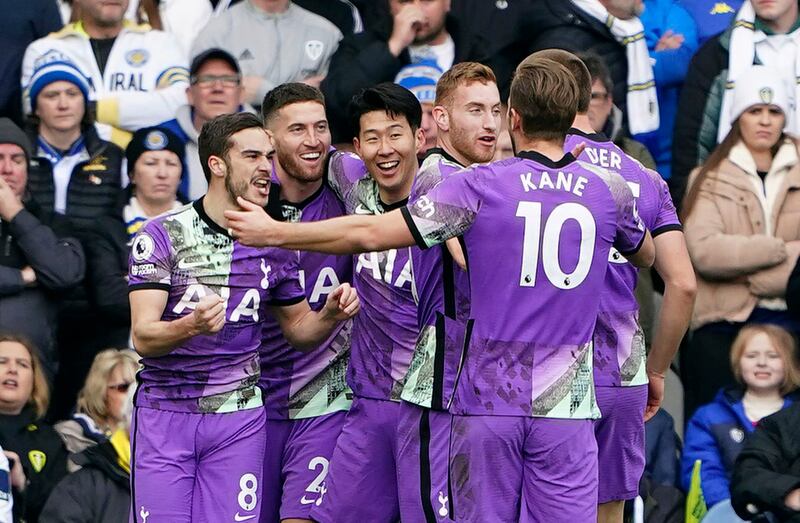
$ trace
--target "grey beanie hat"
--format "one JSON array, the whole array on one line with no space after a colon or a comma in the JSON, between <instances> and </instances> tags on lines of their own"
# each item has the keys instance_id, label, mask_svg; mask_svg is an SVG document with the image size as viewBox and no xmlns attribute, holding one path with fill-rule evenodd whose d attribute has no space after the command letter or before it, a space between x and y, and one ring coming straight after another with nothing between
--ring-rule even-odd
<instances>
[{"instance_id":1,"label":"grey beanie hat","mask_svg":"<svg viewBox=\"0 0 800 523\"><path fill-rule=\"evenodd\" d=\"M0 118L0 144L14 144L20 146L25 153L27 161L30 162L32 153L32 149L30 141L23 131L10 119L6 117Z\"/></svg>"}]
</instances>

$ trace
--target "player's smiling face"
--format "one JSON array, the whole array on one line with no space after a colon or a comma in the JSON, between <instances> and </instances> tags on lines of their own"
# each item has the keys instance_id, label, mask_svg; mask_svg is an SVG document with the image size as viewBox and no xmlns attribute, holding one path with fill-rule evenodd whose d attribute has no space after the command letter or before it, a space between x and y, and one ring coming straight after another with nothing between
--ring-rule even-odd
<instances>
[{"instance_id":1,"label":"player's smiling face","mask_svg":"<svg viewBox=\"0 0 800 523\"><path fill-rule=\"evenodd\" d=\"M32 359L27 349L21 344L15 341L1 341L0 346L0 413L15 415L21 411L33 393L34 376Z\"/></svg>"},{"instance_id":2,"label":"player's smiling face","mask_svg":"<svg viewBox=\"0 0 800 523\"><path fill-rule=\"evenodd\" d=\"M324 106L316 101L304 101L284 106L278 111L268 128L272 131L277 160L288 175L301 181L310 182L319 180L323 175L331 141L331 136Z\"/></svg>"},{"instance_id":3,"label":"player's smiling face","mask_svg":"<svg viewBox=\"0 0 800 523\"><path fill-rule=\"evenodd\" d=\"M393 203L407 197L410 191L414 176L418 170L417 151L423 146L424 138L422 130L414 131L404 115L393 116L384 111L371 111L361 116L359 136L354 140L356 151L363 160L370 174L380 187L382 198L388 198L393 201L383 200L387 203Z\"/></svg>"},{"instance_id":4,"label":"player's smiling face","mask_svg":"<svg viewBox=\"0 0 800 523\"><path fill-rule=\"evenodd\" d=\"M274 149L266 131L261 128L249 128L238 132L230 138L232 145L228 153L228 171L225 177L226 190L234 203L239 196L257 205L264 206L267 202L272 171L271 166Z\"/></svg>"},{"instance_id":5,"label":"player's smiling face","mask_svg":"<svg viewBox=\"0 0 800 523\"><path fill-rule=\"evenodd\" d=\"M497 145L497 136L502 124L499 92L495 83L473 82L467 85L461 84L453 93L452 100L450 106L447 110L449 114L448 125L449 140L456 152L466 160L466 164L479 163L484 163L493 159Z\"/></svg>"}]
</instances>

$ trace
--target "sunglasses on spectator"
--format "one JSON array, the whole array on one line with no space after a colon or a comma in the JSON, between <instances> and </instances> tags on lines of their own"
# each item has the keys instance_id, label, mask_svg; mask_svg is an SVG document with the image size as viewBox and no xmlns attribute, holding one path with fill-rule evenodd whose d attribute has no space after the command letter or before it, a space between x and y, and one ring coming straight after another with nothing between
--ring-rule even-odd
<instances>
[{"instance_id":1,"label":"sunglasses on spectator","mask_svg":"<svg viewBox=\"0 0 800 523\"><path fill-rule=\"evenodd\" d=\"M198 85L204 88L211 87L219 81L222 85L224 87L230 88L239 86L241 81L240 75L237 74L233 75L199 75L190 77L192 85Z\"/></svg>"},{"instance_id":2,"label":"sunglasses on spectator","mask_svg":"<svg viewBox=\"0 0 800 523\"><path fill-rule=\"evenodd\" d=\"M118 392L123 393L127 392L131 384L129 381L128 383L124 383L108 385L108 389L112 389Z\"/></svg>"}]
</instances>

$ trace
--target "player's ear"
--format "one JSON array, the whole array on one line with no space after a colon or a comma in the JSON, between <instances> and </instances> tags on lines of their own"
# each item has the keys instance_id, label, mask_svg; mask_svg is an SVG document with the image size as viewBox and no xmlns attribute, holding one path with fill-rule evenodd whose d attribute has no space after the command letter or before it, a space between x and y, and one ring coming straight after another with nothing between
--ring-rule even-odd
<instances>
[{"instance_id":1,"label":"player's ear","mask_svg":"<svg viewBox=\"0 0 800 523\"><path fill-rule=\"evenodd\" d=\"M432 113L435 123L439 130L446 132L449 131L449 115L445 108L439 105L433 107Z\"/></svg>"},{"instance_id":2,"label":"player's ear","mask_svg":"<svg viewBox=\"0 0 800 523\"><path fill-rule=\"evenodd\" d=\"M415 136L415 149L418 154L426 142L425 133L421 127L416 130Z\"/></svg>"},{"instance_id":3,"label":"player's ear","mask_svg":"<svg viewBox=\"0 0 800 523\"><path fill-rule=\"evenodd\" d=\"M208 158L208 165L210 169L213 176L223 177L224 178L227 173L227 166L223 158L213 155Z\"/></svg>"},{"instance_id":4,"label":"player's ear","mask_svg":"<svg viewBox=\"0 0 800 523\"><path fill-rule=\"evenodd\" d=\"M521 117L514 108L509 108L508 117L508 126L509 132L515 130L519 130L521 127Z\"/></svg>"},{"instance_id":5,"label":"player's ear","mask_svg":"<svg viewBox=\"0 0 800 523\"><path fill-rule=\"evenodd\" d=\"M363 158L361 153L360 144L358 137L354 137L353 140L353 144L357 155Z\"/></svg>"}]
</instances>

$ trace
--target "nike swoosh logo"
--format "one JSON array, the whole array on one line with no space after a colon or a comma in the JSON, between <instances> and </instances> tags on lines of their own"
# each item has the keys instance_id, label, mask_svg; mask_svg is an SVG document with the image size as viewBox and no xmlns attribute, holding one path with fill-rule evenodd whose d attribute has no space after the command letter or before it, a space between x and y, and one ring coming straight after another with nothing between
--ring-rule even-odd
<instances>
[{"instance_id":1,"label":"nike swoosh logo","mask_svg":"<svg viewBox=\"0 0 800 523\"><path fill-rule=\"evenodd\" d=\"M374 213L368 209L362 204L358 204L354 209L354 213L360 215L371 215Z\"/></svg>"},{"instance_id":2,"label":"nike swoosh logo","mask_svg":"<svg viewBox=\"0 0 800 523\"><path fill-rule=\"evenodd\" d=\"M179 270L187 270L196 268L201 267L206 265L206 261L196 262L188 262L184 259L180 259L177 264Z\"/></svg>"},{"instance_id":3,"label":"nike swoosh logo","mask_svg":"<svg viewBox=\"0 0 800 523\"><path fill-rule=\"evenodd\" d=\"M312 500L307 499L305 495L301 498L300 502L301 504L306 505L315 503L317 501L314 499L310 499Z\"/></svg>"},{"instance_id":4,"label":"nike swoosh logo","mask_svg":"<svg viewBox=\"0 0 800 523\"><path fill-rule=\"evenodd\" d=\"M245 521L255 518L256 516L255 514L251 515L243 516L241 515L237 512L234 517L234 520L238 522Z\"/></svg>"}]
</instances>

